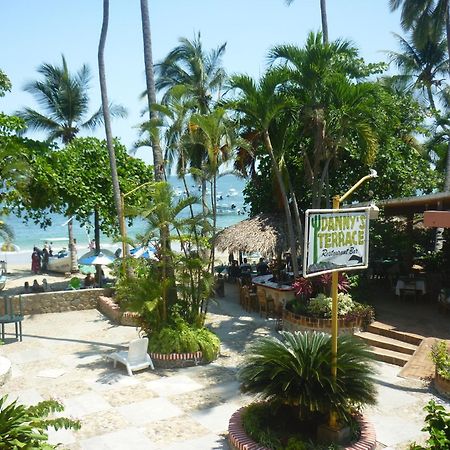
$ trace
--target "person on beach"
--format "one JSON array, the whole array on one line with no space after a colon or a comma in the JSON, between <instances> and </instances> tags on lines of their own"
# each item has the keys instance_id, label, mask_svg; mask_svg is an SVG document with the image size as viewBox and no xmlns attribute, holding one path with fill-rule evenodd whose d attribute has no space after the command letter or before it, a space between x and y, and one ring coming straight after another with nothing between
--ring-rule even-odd
<instances>
[{"instance_id":1,"label":"person on beach","mask_svg":"<svg viewBox=\"0 0 450 450\"><path fill-rule=\"evenodd\" d=\"M45 291L43 287L39 285L38 281L35 279L33 282L33 284L31 290L33 293L37 293Z\"/></svg>"},{"instance_id":2,"label":"person on beach","mask_svg":"<svg viewBox=\"0 0 450 450\"><path fill-rule=\"evenodd\" d=\"M42 251L42 271L43 273L47 273L48 269L48 265L50 253L49 254L48 246L46 243Z\"/></svg>"},{"instance_id":3,"label":"person on beach","mask_svg":"<svg viewBox=\"0 0 450 450\"><path fill-rule=\"evenodd\" d=\"M91 273L88 273L84 280L84 288L86 288L93 287L95 284L95 280Z\"/></svg>"},{"instance_id":4,"label":"person on beach","mask_svg":"<svg viewBox=\"0 0 450 450\"><path fill-rule=\"evenodd\" d=\"M41 268L41 260L40 253L37 247L34 247L33 250L31 257L32 263L31 267L31 271L35 274L37 274L40 272Z\"/></svg>"}]
</instances>

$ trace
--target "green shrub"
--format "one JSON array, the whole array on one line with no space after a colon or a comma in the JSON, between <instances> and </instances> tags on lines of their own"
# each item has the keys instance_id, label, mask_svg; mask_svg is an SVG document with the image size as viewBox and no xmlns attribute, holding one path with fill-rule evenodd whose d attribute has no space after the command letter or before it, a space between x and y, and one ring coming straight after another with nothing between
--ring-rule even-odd
<instances>
[{"instance_id":1,"label":"green shrub","mask_svg":"<svg viewBox=\"0 0 450 450\"><path fill-rule=\"evenodd\" d=\"M64 408L62 404L54 400L49 400L41 402L34 406L28 406L20 405L15 401L7 405L7 396L5 395L0 400L0 448L13 449L53 449L58 447L48 444L48 435L46 432L49 427L53 427L57 430L62 428L69 429L80 429L80 422L63 417L53 418L47 418L51 413L63 411Z\"/></svg>"},{"instance_id":2,"label":"green shrub","mask_svg":"<svg viewBox=\"0 0 450 450\"><path fill-rule=\"evenodd\" d=\"M410 447L411 450L424 450L428 449L435 450L448 450L450 447L450 415L443 406L437 404L432 400L423 408L427 413L425 420L426 424L422 431L428 432L429 436L426 442L426 447L421 446L414 443Z\"/></svg>"},{"instance_id":3,"label":"green shrub","mask_svg":"<svg viewBox=\"0 0 450 450\"><path fill-rule=\"evenodd\" d=\"M376 403L376 393L373 377L374 371L372 363L373 356L367 345L353 336L343 335L338 337L337 372L336 387L334 387L331 372L331 336L325 333L309 332L298 332L294 333L280 332L282 339L271 337L263 337L249 345L244 360L239 369L238 376L243 391L258 394L262 400L275 401L296 408L300 418L305 419L317 413L327 414L334 409L343 422L348 423L355 408Z\"/></svg>"},{"instance_id":4,"label":"green shrub","mask_svg":"<svg viewBox=\"0 0 450 450\"><path fill-rule=\"evenodd\" d=\"M311 436L315 435L315 427L310 423L302 424L290 408L277 405L273 403L256 403L248 406L242 416L242 423L246 434L261 445L272 450L327 450L337 448L334 446L323 446L314 442Z\"/></svg>"},{"instance_id":5,"label":"green shrub","mask_svg":"<svg viewBox=\"0 0 450 450\"><path fill-rule=\"evenodd\" d=\"M163 327L160 331L150 334L149 339L149 351L167 354L172 353L193 353L198 351L202 351L204 359L208 361L214 360L218 355L220 347L220 339L212 332L205 328L197 328L189 325L184 321L179 319L174 322L175 325Z\"/></svg>"},{"instance_id":6,"label":"green shrub","mask_svg":"<svg viewBox=\"0 0 450 450\"><path fill-rule=\"evenodd\" d=\"M310 314L316 317L327 318L331 318L332 310L332 298L327 296L324 294L318 294L316 297L311 299L307 309ZM352 299L350 295L340 292L338 295L338 316L342 317L348 314L355 308L355 304Z\"/></svg>"},{"instance_id":7,"label":"green shrub","mask_svg":"<svg viewBox=\"0 0 450 450\"><path fill-rule=\"evenodd\" d=\"M450 380L450 357L446 341L437 341L432 345L431 350L431 358L436 367L437 373L444 378Z\"/></svg>"}]
</instances>

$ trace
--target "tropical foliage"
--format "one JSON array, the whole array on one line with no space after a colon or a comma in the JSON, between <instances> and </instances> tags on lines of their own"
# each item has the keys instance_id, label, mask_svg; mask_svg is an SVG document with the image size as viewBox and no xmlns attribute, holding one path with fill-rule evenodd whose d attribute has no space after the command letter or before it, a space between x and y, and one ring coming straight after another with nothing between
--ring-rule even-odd
<instances>
[{"instance_id":1,"label":"tropical foliage","mask_svg":"<svg viewBox=\"0 0 450 450\"><path fill-rule=\"evenodd\" d=\"M53 400L49 400L43 401L33 406L27 406L16 403L17 401L9 402L7 396L0 397L0 447L4 448L17 450L22 449L56 449L58 446L48 444L48 437L47 430L51 427L56 430L61 429L80 429L81 426L79 421L61 417L52 417L51 414L60 412L64 410L63 406L60 402Z\"/></svg>"},{"instance_id":2,"label":"tropical foliage","mask_svg":"<svg viewBox=\"0 0 450 450\"><path fill-rule=\"evenodd\" d=\"M272 403L274 407L281 404L289 406L301 420L312 420L318 413L323 421L333 409L337 413L341 421L347 422L354 411L366 404L375 404L376 393L373 380L372 356L367 346L360 340L352 336L338 336L337 372L336 386L334 386L331 371L331 336L324 333L299 332L295 333L281 332L281 338L265 337L250 344L246 351L245 359L239 369L238 376L243 391L257 394L258 398Z\"/></svg>"},{"instance_id":3,"label":"tropical foliage","mask_svg":"<svg viewBox=\"0 0 450 450\"><path fill-rule=\"evenodd\" d=\"M218 338L204 328L204 322L213 286L213 277L208 268L208 260L204 256L209 245L209 222L201 215L183 215L183 211L191 206L197 201L194 196L174 202L172 189L167 182L155 182L147 187L151 200L143 207L134 209L134 213L144 218L148 225L144 234L139 237L140 243L154 242L162 225L168 228L170 239L180 242L181 253L173 252L164 240L158 243L157 260L129 261L131 270L119 273L117 285L117 298L124 309L138 312L141 318L140 323L141 329L149 336L151 350L163 353L203 351L205 359L213 359L218 351Z\"/></svg>"},{"instance_id":4,"label":"tropical foliage","mask_svg":"<svg viewBox=\"0 0 450 450\"><path fill-rule=\"evenodd\" d=\"M425 420L426 424L422 431L427 432L429 436L424 447L415 443L410 446L410 450L444 450L450 447L450 414L443 405L437 404L434 400L430 400L428 404L423 408L427 413Z\"/></svg>"}]
</instances>

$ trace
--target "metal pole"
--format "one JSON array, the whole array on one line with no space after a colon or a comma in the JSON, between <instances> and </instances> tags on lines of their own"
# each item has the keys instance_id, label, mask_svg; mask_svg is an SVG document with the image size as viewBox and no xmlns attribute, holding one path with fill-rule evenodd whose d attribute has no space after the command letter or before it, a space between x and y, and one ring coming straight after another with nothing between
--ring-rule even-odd
<instances>
[{"instance_id":1,"label":"metal pole","mask_svg":"<svg viewBox=\"0 0 450 450\"><path fill-rule=\"evenodd\" d=\"M336 389L337 371L337 349L338 327L338 272L332 272L332 284L331 288L332 300L332 310L331 345L331 353L332 357L331 364L331 370L333 389ZM331 429L338 429L337 416L336 411L331 411L329 425ZM338 210L340 206L340 197L336 195L333 199L333 209Z\"/></svg>"},{"instance_id":2,"label":"metal pole","mask_svg":"<svg viewBox=\"0 0 450 450\"><path fill-rule=\"evenodd\" d=\"M332 344L331 353L332 358L331 363L331 371L333 388L336 389L337 375L337 354L338 348L337 344L338 338L338 272L332 272L332 284L331 288L332 300L332 313L331 346ZM333 198L333 210L339 210L341 201L342 202L361 185L364 181L377 176L377 172L371 170L370 174L363 177L344 194L341 196L338 195ZM331 410L329 424L330 428L334 429L338 429L338 418L336 412Z\"/></svg>"}]
</instances>

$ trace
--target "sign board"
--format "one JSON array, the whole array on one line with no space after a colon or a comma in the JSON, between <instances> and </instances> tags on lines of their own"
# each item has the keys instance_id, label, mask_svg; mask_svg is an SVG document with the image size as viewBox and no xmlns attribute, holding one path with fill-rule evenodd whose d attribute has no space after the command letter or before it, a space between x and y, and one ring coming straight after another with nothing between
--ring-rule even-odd
<instances>
[{"instance_id":1,"label":"sign board","mask_svg":"<svg viewBox=\"0 0 450 450\"><path fill-rule=\"evenodd\" d=\"M369 220L369 208L348 208L350 209L329 210L323 209L307 210L305 218L305 246L303 266L303 276L308 277L336 271L347 271L368 268Z\"/></svg>"}]
</instances>

